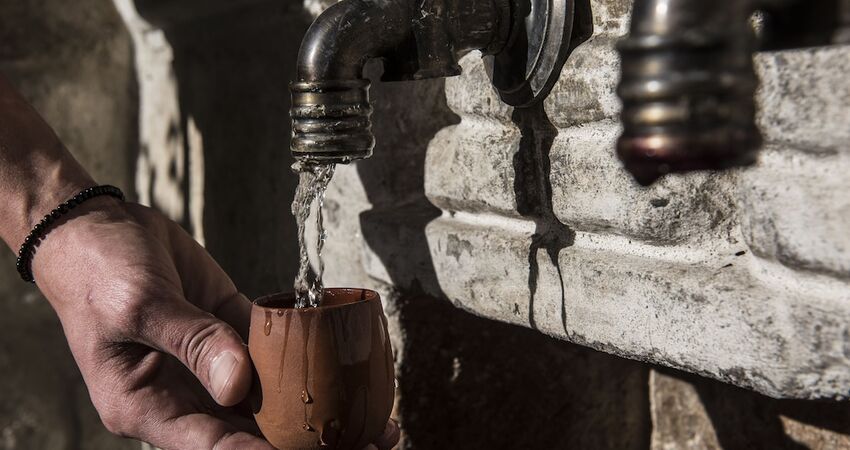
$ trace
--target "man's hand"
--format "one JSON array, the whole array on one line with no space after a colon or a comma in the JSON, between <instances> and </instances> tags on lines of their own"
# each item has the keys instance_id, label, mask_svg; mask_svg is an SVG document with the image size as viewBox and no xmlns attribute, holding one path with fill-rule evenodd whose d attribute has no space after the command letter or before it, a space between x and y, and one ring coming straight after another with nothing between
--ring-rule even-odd
<instances>
[{"instance_id":1,"label":"man's hand","mask_svg":"<svg viewBox=\"0 0 850 450\"><path fill-rule=\"evenodd\" d=\"M273 449L258 436L248 409L235 407L246 398L251 382L251 364L243 341L249 321L250 304L211 257L177 225L148 208L101 198L86 203L66 221L50 232L35 255L33 267L37 283L58 313L70 345L100 416L110 431L171 449Z\"/></svg>"},{"instance_id":2,"label":"man's hand","mask_svg":"<svg viewBox=\"0 0 850 450\"><path fill-rule=\"evenodd\" d=\"M251 383L251 365L245 343L251 305L206 251L178 226L151 209L100 197L83 205L49 234L36 253L33 268L37 283L57 311L96 408L110 432L140 439L167 449L274 449L260 436L245 400ZM392 422L376 446L389 449L398 441L398 429Z\"/></svg>"}]
</instances>

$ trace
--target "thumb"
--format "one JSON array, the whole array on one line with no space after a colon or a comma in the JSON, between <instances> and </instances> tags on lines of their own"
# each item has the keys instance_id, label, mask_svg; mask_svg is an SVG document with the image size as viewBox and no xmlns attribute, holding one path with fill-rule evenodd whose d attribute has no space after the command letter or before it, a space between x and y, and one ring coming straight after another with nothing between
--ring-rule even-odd
<instances>
[{"instance_id":1,"label":"thumb","mask_svg":"<svg viewBox=\"0 0 850 450\"><path fill-rule=\"evenodd\" d=\"M251 365L248 353L239 334L229 325L210 314L199 309L186 300L169 302L167 307L150 317L147 338L154 347L172 355L182 362L198 379L219 405L227 407L236 405L246 397L251 385Z\"/></svg>"}]
</instances>

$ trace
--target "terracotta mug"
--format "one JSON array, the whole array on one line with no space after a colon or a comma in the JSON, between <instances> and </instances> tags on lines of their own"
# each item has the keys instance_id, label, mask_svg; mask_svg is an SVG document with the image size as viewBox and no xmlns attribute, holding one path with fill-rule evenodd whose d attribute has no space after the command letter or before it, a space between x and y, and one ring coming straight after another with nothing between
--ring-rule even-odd
<instances>
[{"instance_id":1,"label":"terracotta mug","mask_svg":"<svg viewBox=\"0 0 850 450\"><path fill-rule=\"evenodd\" d=\"M294 309L294 295L281 294L264 297L255 301L252 311L249 341L249 352L256 369L261 397L254 404L255 419L267 440L278 449L320 449L361 450L381 435L391 414L394 398L394 367L386 320L379 295L375 292L361 289L326 289L320 308Z\"/></svg>"}]
</instances>

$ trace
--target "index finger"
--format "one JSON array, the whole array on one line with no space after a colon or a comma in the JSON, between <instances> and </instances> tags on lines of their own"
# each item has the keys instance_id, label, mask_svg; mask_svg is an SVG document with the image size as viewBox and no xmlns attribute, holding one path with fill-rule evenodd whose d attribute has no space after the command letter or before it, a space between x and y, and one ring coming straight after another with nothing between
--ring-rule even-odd
<instances>
[{"instance_id":1,"label":"index finger","mask_svg":"<svg viewBox=\"0 0 850 450\"><path fill-rule=\"evenodd\" d=\"M197 413L177 417L161 424L165 429L141 438L156 446L167 449L184 449L188 450L201 448L219 450L277 450L266 441L249 433L238 430L233 426L223 421L206 414Z\"/></svg>"},{"instance_id":2,"label":"index finger","mask_svg":"<svg viewBox=\"0 0 850 450\"><path fill-rule=\"evenodd\" d=\"M171 241L171 253L182 284L185 298L199 308L212 314L227 323L237 331L244 341L247 341L252 303L247 297L239 292L230 278L220 266L204 248L179 226L176 231L172 232Z\"/></svg>"}]
</instances>

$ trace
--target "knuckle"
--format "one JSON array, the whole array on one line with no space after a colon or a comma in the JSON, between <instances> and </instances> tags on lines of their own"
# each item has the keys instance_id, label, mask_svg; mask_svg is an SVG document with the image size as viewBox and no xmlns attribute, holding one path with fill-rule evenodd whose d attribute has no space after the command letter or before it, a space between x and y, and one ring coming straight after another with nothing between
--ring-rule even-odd
<instances>
[{"instance_id":1,"label":"knuckle","mask_svg":"<svg viewBox=\"0 0 850 450\"><path fill-rule=\"evenodd\" d=\"M220 436L215 442L213 446L212 450L228 450L238 448L233 446L231 442L235 434L229 431L227 432L223 432Z\"/></svg>"},{"instance_id":2,"label":"knuckle","mask_svg":"<svg viewBox=\"0 0 850 450\"><path fill-rule=\"evenodd\" d=\"M124 437L133 437L133 431L129 425L125 415L120 409L112 405L108 405L110 406L98 408L98 412L101 420L104 426L110 433Z\"/></svg>"},{"instance_id":3,"label":"knuckle","mask_svg":"<svg viewBox=\"0 0 850 450\"><path fill-rule=\"evenodd\" d=\"M152 303L158 297L134 280L121 278L115 279L111 287L104 292L100 292L98 296L108 303L108 314L113 322L129 333L134 335L140 333L148 322L148 316L150 315Z\"/></svg>"},{"instance_id":4,"label":"knuckle","mask_svg":"<svg viewBox=\"0 0 850 450\"><path fill-rule=\"evenodd\" d=\"M148 322L148 310L145 306L146 303L143 296L133 295L126 298L116 303L114 312L118 317L117 323L127 332L134 336L142 334Z\"/></svg>"},{"instance_id":5,"label":"knuckle","mask_svg":"<svg viewBox=\"0 0 850 450\"><path fill-rule=\"evenodd\" d=\"M126 394L120 383L113 383L109 378L103 379L94 387L90 389L92 403L96 410L104 427L111 433L122 437L139 438L140 431L144 416L135 396Z\"/></svg>"}]
</instances>

